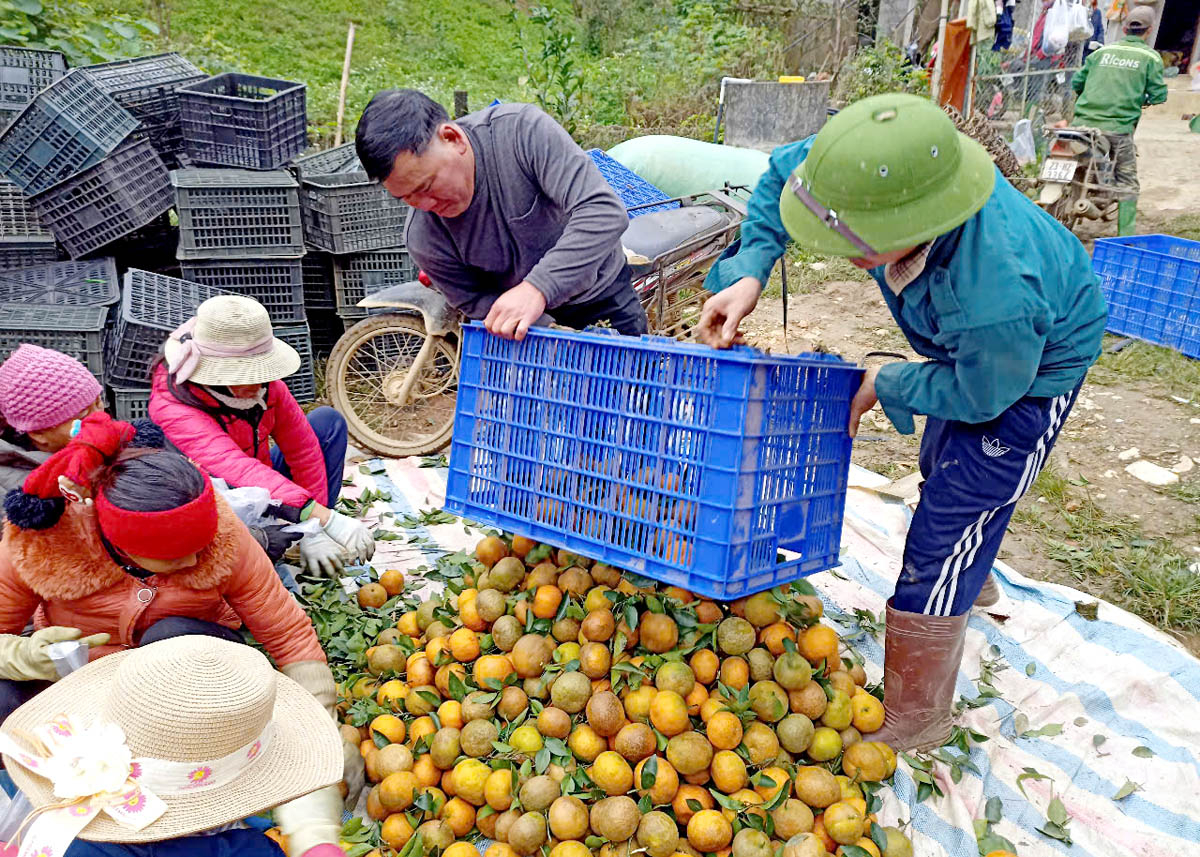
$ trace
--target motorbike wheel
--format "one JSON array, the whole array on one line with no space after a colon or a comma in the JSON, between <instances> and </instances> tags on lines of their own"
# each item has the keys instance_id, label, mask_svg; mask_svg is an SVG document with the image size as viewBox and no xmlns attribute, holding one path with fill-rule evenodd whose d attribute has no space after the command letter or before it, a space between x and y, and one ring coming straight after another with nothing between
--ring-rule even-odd
<instances>
[{"instance_id":1,"label":"motorbike wheel","mask_svg":"<svg viewBox=\"0 0 1200 857\"><path fill-rule=\"evenodd\" d=\"M352 441L359 447L383 456L396 457L428 454L442 448L449 440L453 427L458 375L458 356L455 343L439 336L403 406L395 398L428 335L421 319L413 315L389 314L370 317L354 325L340 338L329 357L326 374L327 392L333 406L345 416Z\"/></svg>"}]
</instances>

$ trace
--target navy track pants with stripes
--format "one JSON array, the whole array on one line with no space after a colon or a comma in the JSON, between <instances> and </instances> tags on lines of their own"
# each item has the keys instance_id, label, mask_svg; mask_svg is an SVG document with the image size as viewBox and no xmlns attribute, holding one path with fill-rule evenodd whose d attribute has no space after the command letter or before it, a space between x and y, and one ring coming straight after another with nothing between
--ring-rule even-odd
<instances>
[{"instance_id":1,"label":"navy track pants with stripes","mask_svg":"<svg viewBox=\"0 0 1200 857\"><path fill-rule=\"evenodd\" d=\"M1045 463L1079 391L1079 385L1072 391L1053 398L1024 397L990 422L974 424L928 418L920 448L920 467L924 480L919 504L911 522L892 606L901 611L942 616L958 616L969 610L991 569L1017 501L1027 492Z\"/></svg>"}]
</instances>

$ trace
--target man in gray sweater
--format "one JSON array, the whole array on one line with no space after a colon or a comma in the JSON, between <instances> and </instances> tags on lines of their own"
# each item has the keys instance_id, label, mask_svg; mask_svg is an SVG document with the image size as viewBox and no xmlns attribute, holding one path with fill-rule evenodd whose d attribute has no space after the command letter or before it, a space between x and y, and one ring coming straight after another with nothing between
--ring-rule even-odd
<instances>
[{"instance_id":1,"label":"man in gray sweater","mask_svg":"<svg viewBox=\"0 0 1200 857\"><path fill-rule=\"evenodd\" d=\"M647 332L646 316L633 290L620 239L628 224L626 209L588 156L554 120L532 104L499 104L451 122L443 107L418 91L406 89L377 92L362 115L356 133L356 149L367 174L413 208L406 227L406 245L414 261L450 303L472 319L483 319L489 332L518 340L547 314L557 323L578 328L604 320L621 333L633 335Z\"/></svg>"}]
</instances>

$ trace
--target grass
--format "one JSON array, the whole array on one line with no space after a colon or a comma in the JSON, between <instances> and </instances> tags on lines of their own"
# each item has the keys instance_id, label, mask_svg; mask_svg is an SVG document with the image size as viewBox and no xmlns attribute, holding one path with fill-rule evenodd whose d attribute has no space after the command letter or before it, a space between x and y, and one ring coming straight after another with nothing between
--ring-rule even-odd
<instances>
[{"instance_id":1,"label":"grass","mask_svg":"<svg viewBox=\"0 0 1200 857\"><path fill-rule=\"evenodd\" d=\"M1107 513L1096 504L1084 484L1073 482L1050 464L1041 472L1031 492L1014 515L1014 523L1029 528L1042 542L1045 556L1084 590L1134 613L1170 633L1200 633L1200 575L1188 569L1193 560L1168 539L1147 537L1137 521ZM1200 493L1194 481L1189 490Z\"/></svg>"},{"instance_id":2,"label":"grass","mask_svg":"<svg viewBox=\"0 0 1200 857\"><path fill-rule=\"evenodd\" d=\"M1089 382L1106 385L1124 382L1137 382L1170 395L1192 399L1200 388L1200 361L1185 356L1171 349L1152 345L1142 342L1134 342L1114 354L1105 350L1088 375ZM1105 336L1105 348L1117 339Z\"/></svg>"},{"instance_id":3,"label":"grass","mask_svg":"<svg viewBox=\"0 0 1200 857\"><path fill-rule=\"evenodd\" d=\"M843 257L828 257L806 252L794 244L789 244L785 256L788 273L789 295L809 294L819 292L824 284L837 281L849 281L870 282L870 276ZM764 296L778 298L782 296L782 280L776 267L763 291Z\"/></svg>"},{"instance_id":4,"label":"grass","mask_svg":"<svg viewBox=\"0 0 1200 857\"><path fill-rule=\"evenodd\" d=\"M1200 214L1189 213L1177 216L1166 222L1162 228L1164 233L1192 240L1200 241Z\"/></svg>"}]
</instances>

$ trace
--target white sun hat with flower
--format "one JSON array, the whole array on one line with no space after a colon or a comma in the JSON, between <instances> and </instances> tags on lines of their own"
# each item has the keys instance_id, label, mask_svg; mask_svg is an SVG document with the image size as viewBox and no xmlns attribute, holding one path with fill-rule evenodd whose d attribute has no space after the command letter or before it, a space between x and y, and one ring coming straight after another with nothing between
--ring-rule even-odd
<instances>
[{"instance_id":1,"label":"white sun hat with flower","mask_svg":"<svg viewBox=\"0 0 1200 857\"><path fill-rule=\"evenodd\" d=\"M275 670L261 653L248 646L203 636L187 636L157 642L145 647L106 656L68 675L16 710L0 727L0 746L7 770L35 809L21 836L20 854L62 854L72 839L127 843L160 841L220 827L341 781L343 769L342 742L335 725L321 704L300 686Z\"/></svg>"}]
</instances>

